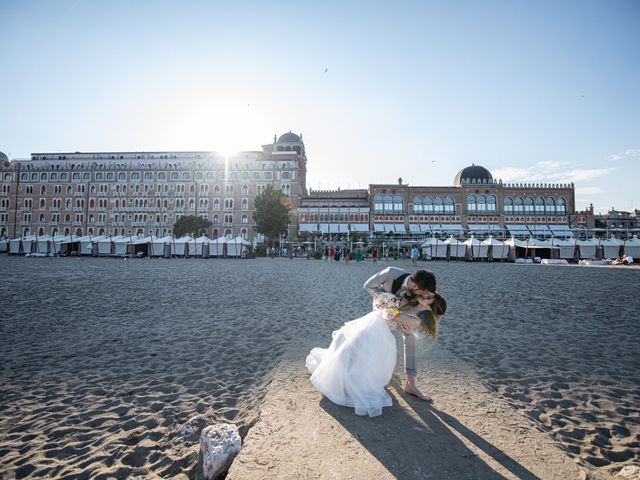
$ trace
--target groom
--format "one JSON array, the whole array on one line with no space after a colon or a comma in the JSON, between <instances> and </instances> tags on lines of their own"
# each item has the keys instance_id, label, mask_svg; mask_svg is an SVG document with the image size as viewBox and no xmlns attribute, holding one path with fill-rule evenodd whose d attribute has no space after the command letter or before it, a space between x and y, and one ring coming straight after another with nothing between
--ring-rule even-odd
<instances>
[{"instance_id":1,"label":"groom","mask_svg":"<svg viewBox=\"0 0 640 480\"><path fill-rule=\"evenodd\" d=\"M369 278L363 286L373 296L387 291L399 297L403 295L408 297L419 296L426 298L432 297L436 290L436 277L431 271L423 269L417 270L412 274L396 267L388 267ZM419 390L416 384L417 367L416 362L416 338L410 331L404 331L404 355L407 378L404 388L405 392L425 401L431 401L430 397Z\"/></svg>"}]
</instances>

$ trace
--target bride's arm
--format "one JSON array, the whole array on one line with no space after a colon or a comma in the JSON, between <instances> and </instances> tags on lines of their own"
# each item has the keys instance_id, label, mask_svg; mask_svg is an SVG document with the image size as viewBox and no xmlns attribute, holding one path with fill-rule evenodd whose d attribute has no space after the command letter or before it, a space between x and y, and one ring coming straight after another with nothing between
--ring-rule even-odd
<instances>
[{"instance_id":1,"label":"bride's arm","mask_svg":"<svg viewBox=\"0 0 640 480\"><path fill-rule=\"evenodd\" d=\"M397 323L400 328L400 326L404 327L399 329L404 332L409 330L413 330L417 328L420 324L420 319L415 316L401 311L394 319Z\"/></svg>"}]
</instances>

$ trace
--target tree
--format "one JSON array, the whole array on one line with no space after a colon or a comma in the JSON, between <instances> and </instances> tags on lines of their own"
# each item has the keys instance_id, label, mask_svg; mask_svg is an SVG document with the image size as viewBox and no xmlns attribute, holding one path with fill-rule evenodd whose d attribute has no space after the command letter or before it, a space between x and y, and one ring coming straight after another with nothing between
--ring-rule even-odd
<instances>
[{"instance_id":1,"label":"tree","mask_svg":"<svg viewBox=\"0 0 640 480\"><path fill-rule=\"evenodd\" d=\"M271 240L272 247L276 238L281 234L286 233L289 224L288 199L280 190L276 190L269 184L264 191L255 198L255 211L253 217L256 224L254 228L259 233L264 235Z\"/></svg>"},{"instance_id":2,"label":"tree","mask_svg":"<svg viewBox=\"0 0 640 480\"><path fill-rule=\"evenodd\" d=\"M192 234L195 236L205 232L207 228L211 226L211 221L195 216L190 216L182 216L174 223L173 230L174 235L178 237L187 234Z\"/></svg>"}]
</instances>

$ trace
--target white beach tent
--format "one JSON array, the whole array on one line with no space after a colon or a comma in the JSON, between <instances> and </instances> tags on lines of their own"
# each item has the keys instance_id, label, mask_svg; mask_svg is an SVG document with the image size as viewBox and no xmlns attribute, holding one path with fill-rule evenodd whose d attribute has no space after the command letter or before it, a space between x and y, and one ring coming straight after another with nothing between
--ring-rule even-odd
<instances>
[{"instance_id":1,"label":"white beach tent","mask_svg":"<svg viewBox=\"0 0 640 480\"><path fill-rule=\"evenodd\" d=\"M8 252L9 246L9 241L5 239L0 239L0 251L1 253Z\"/></svg>"},{"instance_id":2,"label":"white beach tent","mask_svg":"<svg viewBox=\"0 0 640 480\"><path fill-rule=\"evenodd\" d=\"M193 238L187 235L177 239L174 239L171 245L171 255L184 256L187 254L190 254L188 250L189 248L187 245Z\"/></svg>"},{"instance_id":3,"label":"white beach tent","mask_svg":"<svg viewBox=\"0 0 640 480\"><path fill-rule=\"evenodd\" d=\"M93 236L89 235L85 236L79 238L80 246L80 255L91 255L93 252L93 244L97 243L101 240L109 237L103 236L105 235L99 236Z\"/></svg>"},{"instance_id":4,"label":"white beach tent","mask_svg":"<svg viewBox=\"0 0 640 480\"><path fill-rule=\"evenodd\" d=\"M623 241L615 237L608 238L610 239L601 240L601 245L603 249L603 254L604 258L619 258L620 254L621 247L625 244Z\"/></svg>"},{"instance_id":5,"label":"white beach tent","mask_svg":"<svg viewBox=\"0 0 640 480\"><path fill-rule=\"evenodd\" d=\"M508 258L509 246L500 241L496 239L491 235L480 243L487 247L487 255L489 255L489 247L491 247L491 258L503 260Z\"/></svg>"},{"instance_id":6,"label":"white beach tent","mask_svg":"<svg viewBox=\"0 0 640 480\"><path fill-rule=\"evenodd\" d=\"M564 259L574 259L576 252L576 244L577 240L572 238L562 239L554 238L550 241L552 241L553 245L559 249L559 258Z\"/></svg>"},{"instance_id":7,"label":"white beach tent","mask_svg":"<svg viewBox=\"0 0 640 480\"><path fill-rule=\"evenodd\" d=\"M520 247L526 249L528 245L528 241L518 240L513 235L510 239L505 240L504 245L509 247L508 259L515 260L517 256L517 248Z\"/></svg>"},{"instance_id":8,"label":"white beach tent","mask_svg":"<svg viewBox=\"0 0 640 480\"><path fill-rule=\"evenodd\" d=\"M115 255L119 256L123 256L127 254L127 246L133 242L134 237L130 236L119 236L111 238L115 246Z\"/></svg>"},{"instance_id":9,"label":"white beach tent","mask_svg":"<svg viewBox=\"0 0 640 480\"><path fill-rule=\"evenodd\" d=\"M17 254L22 253L24 252L23 247L22 238L20 237L18 238L9 240L9 253L12 254Z\"/></svg>"},{"instance_id":10,"label":"white beach tent","mask_svg":"<svg viewBox=\"0 0 640 480\"><path fill-rule=\"evenodd\" d=\"M225 246L228 240L226 237L220 237L210 241L210 256L223 256L225 252L226 247Z\"/></svg>"},{"instance_id":11,"label":"white beach tent","mask_svg":"<svg viewBox=\"0 0 640 480\"><path fill-rule=\"evenodd\" d=\"M425 241L421 246L424 254L433 258L439 258L444 259L447 255L447 245L442 241L434 237L428 237Z\"/></svg>"},{"instance_id":12,"label":"white beach tent","mask_svg":"<svg viewBox=\"0 0 640 480\"><path fill-rule=\"evenodd\" d=\"M101 255L110 255L112 252L112 238L116 238L114 237L110 237L106 236L98 240L98 254Z\"/></svg>"},{"instance_id":13,"label":"white beach tent","mask_svg":"<svg viewBox=\"0 0 640 480\"><path fill-rule=\"evenodd\" d=\"M201 257L203 254L203 244L207 243L208 244L210 243L210 239L205 236L201 236L196 238L192 238L189 242L189 256L197 256Z\"/></svg>"},{"instance_id":14,"label":"white beach tent","mask_svg":"<svg viewBox=\"0 0 640 480\"><path fill-rule=\"evenodd\" d=\"M466 246L467 251L466 251L468 258L479 259L488 259L488 245L485 245L477 239L473 235L463 242Z\"/></svg>"},{"instance_id":15,"label":"white beach tent","mask_svg":"<svg viewBox=\"0 0 640 480\"><path fill-rule=\"evenodd\" d=\"M32 236L27 236L22 238L22 243L23 253L27 254L25 253L37 252L37 248L38 246L37 241L38 237L34 235L30 235Z\"/></svg>"},{"instance_id":16,"label":"white beach tent","mask_svg":"<svg viewBox=\"0 0 640 480\"><path fill-rule=\"evenodd\" d=\"M624 245L624 254L630 256L634 258L634 262L638 262L640 258L640 240L636 234L632 238L627 240Z\"/></svg>"},{"instance_id":17,"label":"white beach tent","mask_svg":"<svg viewBox=\"0 0 640 480\"><path fill-rule=\"evenodd\" d=\"M577 240L577 245L579 248L580 255L580 259L588 259L595 258L596 254L596 249L599 243L599 239L592 237L585 240Z\"/></svg>"},{"instance_id":18,"label":"white beach tent","mask_svg":"<svg viewBox=\"0 0 640 480\"><path fill-rule=\"evenodd\" d=\"M37 247L37 252L45 254L49 254L53 253L52 237L48 235L40 236L36 237Z\"/></svg>"},{"instance_id":19,"label":"white beach tent","mask_svg":"<svg viewBox=\"0 0 640 480\"><path fill-rule=\"evenodd\" d=\"M61 235L57 235L53 237L52 236L53 253L58 254L60 253L62 249L62 245L66 243L70 243L74 240L72 235L66 236Z\"/></svg>"},{"instance_id":20,"label":"white beach tent","mask_svg":"<svg viewBox=\"0 0 640 480\"><path fill-rule=\"evenodd\" d=\"M173 236L158 237L152 236L149 247L149 256L163 256L166 243L167 244L171 244L173 240Z\"/></svg>"},{"instance_id":21,"label":"white beach tent","mask_svg":"<svg viewBox=\"0 0 640 480\"><path fill-rule=\"evenodd\" d=\"M449 256L452 258L465 258L467 245L465 243L458 240L452 236L443 242L449 246Z\"/></svg>"},{"instance_id":22,"label":"white beach tent","mask_svg":"<svg viewBox=\"0 0 640 480\"><path fill-rule=\"evenodd\" d=\"M240 236L234 238L227 241L227 256L237 257L242 255L243 250L248 249L246 248L252 244Z\"/></svg>"}]
</instances>

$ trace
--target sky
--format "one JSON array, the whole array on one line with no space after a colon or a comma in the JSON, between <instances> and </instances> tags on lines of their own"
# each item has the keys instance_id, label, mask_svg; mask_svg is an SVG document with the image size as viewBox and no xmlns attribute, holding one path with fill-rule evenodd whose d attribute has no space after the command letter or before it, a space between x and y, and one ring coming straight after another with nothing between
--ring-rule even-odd
<instances>
[{"instance_id":1,"label":"sky","mask_svg":"<svg viewBox=\"0 0 640 480\"><path fill-rule=\"evenodd\" d=\"M640 6L638 0L562 1L493 1L345 2L143 1L0 0L0 149L12 159L28 157L31 152L178 150L258 150L286 131L302 134L308 156L308 187L313 189L366 188L369 183L396 183L400 177L409 185L451 185L457 172L470 164L483 165L504 182L575 183L578 211L593 203L596 212L640 208Z\"/></svg>"}]
</instances>

